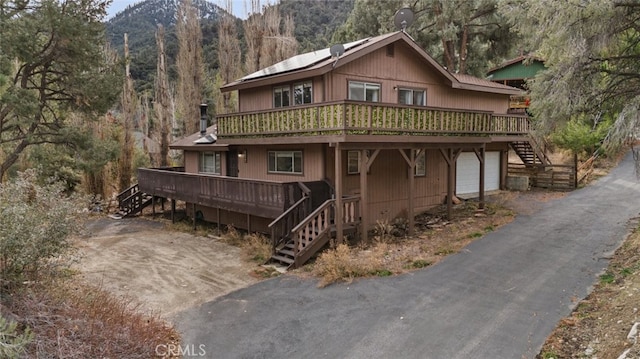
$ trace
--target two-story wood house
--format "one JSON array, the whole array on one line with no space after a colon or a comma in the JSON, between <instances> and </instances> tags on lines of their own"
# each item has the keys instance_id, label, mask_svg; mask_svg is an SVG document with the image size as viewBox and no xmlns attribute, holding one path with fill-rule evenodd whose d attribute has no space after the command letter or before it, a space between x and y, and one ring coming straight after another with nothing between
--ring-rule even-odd
<instances>
[{"instance_id":1,"label":"two-story wood house","mask_svg":"<svg viewBox=\"0 0 640 359\"><path fill-rule=\"evenodd\" d=\"M530 143L528 117L508 113L510 96L522 90L469 76L450 73L433 59L402 31L345 44L341 56L335 57L326 49L296 56L225 85L222 91L238 91L239 112L216 116L217 125L172 144L171 148L184 150L184 171L138 169L139 191L150 195L184 201L191 216L218 223L272 234L276 259L298 266L335 236L338 240L356 228L362 237L380 220L391 220L397 217L407 218L412 233L414 215L431 207L447 203L450 214L453 196L476 193L482 206L485 191L505 188L508 153L511 143Z\"/></svg>"}]
</instances>

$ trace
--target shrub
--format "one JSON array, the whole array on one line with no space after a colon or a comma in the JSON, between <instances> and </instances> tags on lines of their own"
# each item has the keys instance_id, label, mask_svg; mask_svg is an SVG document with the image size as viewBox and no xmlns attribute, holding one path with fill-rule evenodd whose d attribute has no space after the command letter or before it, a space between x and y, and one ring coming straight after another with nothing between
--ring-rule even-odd
<instances>
[{"instance_id":1,"label":"shrub","mask_svg":"<svg viewBox=\"0 0 640 359\"><path fill-rule=\"evenodd\" d=\"M371 275L384 276L392 275L392 272L384 267L384 259L388 252L388 245L385 243L378 243L369 251L360 252L357 256L355 252L345 244L338 245L335 249L331 249L324 252L318 257L314 266L314 273L322 278L319 286L325 286L332 283L340 281L350 281L358 277L362 277Z\"/></svg>"},{"instance_id":2,"label":"shrub","mask_svg":"<svg viewBox=\"0 0 640 359\"><path fill-rule=\"evenodd\" d=\"M13 181L0 185L0 259L1 287L16 286L28 280L36 280L41 272L50 272L60 267L74 250L68 238L80 230L82 221L85 216L78 209L83 207L80 197L71 197L64 194L65 187L61 183L37 184L37 171L29 170L19 174Z\"/></svg>"},{"instance_id":3,"label":"shrub","mask_svg":"<svg viewBox=\"0 0 640 359\"><path fill-rule=\"evenodd\" d=\"M272 254L272 245L270 240L263 235L254 233L245 235L244 239L241 245L243 253L251 260L259 264L263 264L267 262L270 258Z\"/></svg>"},{"instance_id":4,"label":"shrub","mask_svg":"<svg viewBox=\"0 0 640 359\"><path fill-rule=\"evenodd\" d=\"M157 316L144 314L131 299L124 297L117 297L97 287L86 285L73 281L58 282L32 287L17 294L9 307L11 311L21 318L21 323L31 327L34 335L34 341L26 347L26 358L48 358L52 356L71 359L92 358L148 358L157 357L155 348L172 344L177 345L180 339L176 331Z\"/></svg>"},{"instance_id":5,"label":"shrub","mask_svg":"<svg viewBox=\"0 0 640 359\"><path fill-rule=\"evenodd\" d=\"M18 328L18 323L14 321L9 321L0 314L0 358L5 358L12 359L21 357L25 352L27 344L33 340L33 335L28 328L21 332Z\"/></svg>"}]
</instances>

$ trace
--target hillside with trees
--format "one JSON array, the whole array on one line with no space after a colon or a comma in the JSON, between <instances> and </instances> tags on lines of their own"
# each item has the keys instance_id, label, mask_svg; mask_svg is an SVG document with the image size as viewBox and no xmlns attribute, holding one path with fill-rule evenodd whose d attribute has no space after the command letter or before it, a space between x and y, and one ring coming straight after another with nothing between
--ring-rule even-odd
<instances>
[{"instance_id":1,"label":"hillside with trees","mask_svg":"<svg viewBox=\"0 0 640 359\"><path fill-rule=\"evenodd\" d=\"M5 306L15 313L35 313L51 298L50 287L40 288L35 297L29 294L36 279L54 285L70 273L66 265L61 272L47 266L67 255L68 236L75 233L74 219L90 208L98 210L135 181L136 167L181 166L180 153L169 151L168 144L196 130L197 106L205 100L212 114L237 111L237 97L232 93L220 94L220 85L301 52L394 31L393 14L408 2L400 0L282 0L278 5L262 7L259 0L251 0L252 13L245 21L232 16L229 1L222 7L205 0L144 0L103 23L107 0L0 0L0 206L5 220L0 227L0 334L10 331L17 342L16 353L32 357L46 357L34 343L34 336L53 334L47 343L55 348L57 325L69 325L69 339L78 327L70 321L55 324L46 317L16 326L3 318ZM640 124L640 6L636 1L474 0L417 0L409 2L416 19L407 29L408 34L450 72L483 76L487 69L517 55L530 52L543 59L547 68L528 84L531 98L531 121L541 139L585 156L612 151L636 137ZM154 338L173 335L161 322L147 334ZM75 357L127 357L121 353L85 352ZM28 306L14 298L38 298ZM125 324L130 315L116 307L111 313L122 313ZM146 341L132 334L131 345ZM88 291L74 299L91 298L93 290ZM66 318L66 314L52 313L50 318ZM139 317L140 329L146 329L144 317ZM0 357L12 355L2 351L6 346L0 345ZM99 349L103 343L91 342L92 349ZM91 197L75 197L80 192ZM87 311L97 314L96 306Z\"/></svg>"}]
</instances>

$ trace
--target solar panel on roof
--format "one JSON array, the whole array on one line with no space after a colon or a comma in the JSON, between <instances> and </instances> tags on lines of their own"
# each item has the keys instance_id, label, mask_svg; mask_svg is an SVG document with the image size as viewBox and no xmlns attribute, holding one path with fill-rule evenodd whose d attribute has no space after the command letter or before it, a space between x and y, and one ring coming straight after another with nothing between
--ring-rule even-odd
<instances>
[{"instance_id":1,"label":"solar panel on roof","mask_svg":"<svg viewBox=\"0 0 640 359\"><path fill-rule=\"evenodd\" d=\"M244 81L258 78L305 68L327 59L331 57L330 48L320 50L306 53L294 56L268 67L248 75L240 79L240 81ZM345 51L346 51L369 40L369 38L359 40L344 45Z\"/></svg>"}]
</instances>

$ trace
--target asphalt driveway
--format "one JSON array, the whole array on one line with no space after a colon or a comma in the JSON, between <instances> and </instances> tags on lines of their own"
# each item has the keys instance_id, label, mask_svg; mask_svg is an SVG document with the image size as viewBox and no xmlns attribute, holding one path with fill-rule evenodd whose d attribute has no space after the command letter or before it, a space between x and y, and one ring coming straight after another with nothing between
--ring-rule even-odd
<instances>
[{"instance_id":1,"label":"asphalt driveway","mask_svg":"<svg viewBox=\"0 0 640 359\"><path fill-rule=\"evenodd\" d=\"M541 210L531 215L520 215L511 223L473 243L460 253L448 257L435 266L400 276L360 280L351 284L341 284L319 289L316 281L286 276L263 282L178 314L174 320L183 337L183 344L202 349L194 354L209 358L518 358L534 358L545 339L561 318L569 314L580 299L584 298L607 265L607 257L621 244L640 208L640 182L636 180L632 156L628 154L620 165L607 176L587 188L575 191L564 198L544 204Z\"/></svg>"}]
</instances>

